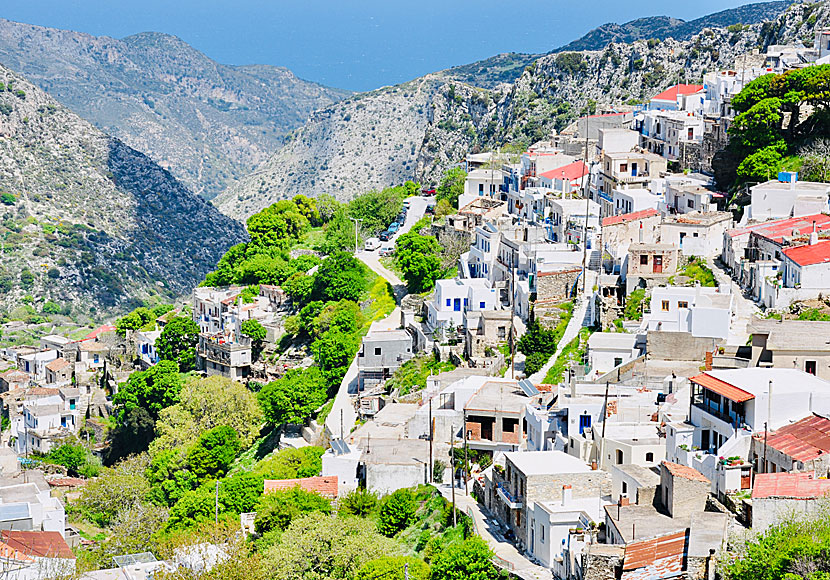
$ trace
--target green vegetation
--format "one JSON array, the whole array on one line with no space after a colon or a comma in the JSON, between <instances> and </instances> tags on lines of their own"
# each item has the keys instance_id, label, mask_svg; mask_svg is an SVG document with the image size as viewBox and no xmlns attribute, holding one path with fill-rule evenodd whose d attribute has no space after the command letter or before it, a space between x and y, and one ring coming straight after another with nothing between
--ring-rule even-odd
<instances>
[{"instance_id":1,"label":"green vegetation","mask_svg":"<svg viewBox=\"0 0 830 580\"><path fill-rule=\"evenodd\" d=\"M803 321L830 321L830 314L829 314L818 308L808 308L800 313L797 319Z\"/></svg>"},{"instance_id":2,"label":"green vegetation","mask_svg":"<svg viewBox=\"0 0 830 580\"><path fill-rule=\"evenodd\" d=\"M176 363L180 372L188 372L195 369L195 354L199 333L199 326L188 316L176 316L167 322L156 342L155 347L160 359L164 361L172 361Z\"/></svg>"},{"instance_id":3,"label":"green vegetation","mask_svg":"<svg viewBox=\"0 0 830 580\"><path fill-rule=\"evenodd\" d=\"M645 297L645 289L637 288L628 295L623 312L626 320L638 321L642 319L643 309ZM646 302L645 307L649 306Z\"/></svg>"},{"instance_id":4,"label":"green vegetation","mask_svg":"<svg viewBox=\"0 0 830 580\"><path fill-rule=\"evenodd\" d=\"M455 365L451 362L438 360L434 355L431 354L414 358L404 363L393 375L387 382L387 387L390 391L395 389L399 389L399 394L403 396L413 392L419 391L425 388L427 379L430 375L434 375L455 369Z\"/></svg>"},{"instance_id":5,"label":"green vegetation","mask_svg":"<svg viewBox=\"0 0 830 580\"><path fill-rule=\"evenodd\" d=\"M555 362L548 372L543 383L552 384L559 384L565 377L567 372L571 367L571 363L575 362L582 365L587 348L587 342L593 331L587 328L582 328L576 337L563 347Z\"/></svg>"},{"instance_id":6,"label":"green vegetation","mask_svg":"<svg viewBox=\"0 0 830 580\"><path fill-rule=\"evenodd\" d=\"M94 477L98 476L102 464L92 453L89 449L78 442L65 442L51 450L48 454L43 457L44 463L50 463L64 466L70 476L79 477Z\"/></svg>"},{"instance_id":7,"label":"green vegetation","mask_svg":"<svg viewBox=\"0 0 830 580\"><path fill-rule=\"evenodd\" d=\"M713 287L717 286L716 280L713 272L707 265L704 259L697 257L691 257L686 265L678 274L689 278L689 285L693 285L696 282L705 287ZM674 283L674 276L668 280L670 284Z\"/></svg>"},{"instance_id":8,"label":"green vegetation","mask_svg":"<svg viewBox=\"0 0 830 580\"><path fill-rule=\"evenodd\" d=\"M466 177L466 172L459 167L453 167L445 172L436 190L436 199L438 203L445 201L449 203L453 208L458 209L458 201L461 194L463 194Z\"/></svg>"},{"instance_id":9,"label":"green vegetation","mask_svg":"<svg viewBox=\"0 0 830 580\"><path fill-rule=\"evenodd\" d=\"M537 353L544 353L549 358L556 350L558 343L562 336L572 316L573 305L570 301L559 305L559 307L562 311L559 321L553 329L548 329L541 325L534 314L527 327L527 332L517 341L517 349L528 357Z\"/></svg>"},{"instance_id":10,"label":"green vegetation","mask_svg":"<svg viewBox=\"0 0 830 580\"><path fill-rule=\"evenodd\" d=\"M121 336L125 336L128 330L154 330L156 326L155 322L157 318L169 312L173 309L173 305L165 304L150 308L146 307L141 307L137 308L128 314L118 319L115 324L117 331Z\"/></svg>"},{"instance_id":11,"label":"green vegetation","mask_svg":"<svg viewBox=\"0 0 830 580\"><path fill-rule=\"evenodd\" d=\"M377 526L380 533L388 537L392 537L409 526L414 519L417 507L412 492L408 489L399 489L384 499L380 507Z\"/></svg>"}]
</instances>

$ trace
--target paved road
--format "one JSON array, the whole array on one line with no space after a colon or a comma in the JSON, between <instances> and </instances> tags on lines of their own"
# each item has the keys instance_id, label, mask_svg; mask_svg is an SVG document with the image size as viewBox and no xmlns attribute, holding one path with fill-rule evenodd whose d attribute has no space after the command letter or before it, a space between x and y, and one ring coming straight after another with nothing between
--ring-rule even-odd
<instances>
[{"instance_id":1,"label":"paved road","mask_svg":"<svg viewBox=\"0 0 830 580\"><path fill-rule=\"evenodd\" d=\"M572 317L568 324L562 337L557 345L557 350L539 371L528 377L533 383L538 384L542 382L550 369L555 363L559 355L566 345L577 336L581 328L590 301L584 297L579 304L575 306Z\"/></svg>"},{"instance_id":2,"label":"paved road","mask_svg":"<svg viewBox=\"0 0 830 580\"><path fill-rule=\"evenodd\" d=\"M457 509L473 517L475 524L476 531L488 544L493 551L502 567L507 567L515 574L525 580L552 580L551 570L535 564L524 556L513 543L505 539L502 534L502 527L487 509L472 498L466 495L463 488L456 488L455 498ZM452 488L448 485L437 486L441 493L449 502L452 498Z\"/></svg>"},{"instance_id":3,"label":"paved road","mask_svg":"<svg viewBox=\"0 0 830 580\"><path fill-rule=\"evenodd\" d=\"M760 309L752 299L745 296L740 286L734 282L722 266L720 261L709 258L707 262L720 286L730 289L734 297L734 310L731 321L727 344L731 346L745 346L750 336L748 325L753 316L760 313Z\"/></svg>"},{"instance_id":4,"label":"paved road","mask_svg":"<svg viewBox=\"0 0 830 580\"><path fill-rule=\"evenodd\" d=\"M356 355L341 383L334 401L332 409L324 424L334 439L344 437L350 433L357 420L357 414L350 396L356 394L358 386L357 382L358 372ZM397 303L407 294L405 285L395 274L380 264L378 252L367 252L362 250L357 252L356 256L370 268L385 279L392 285ZM400 235L409 231L415 223L423 217L429 199L422 197L409 197L410 206L405 223L390 241L382 243L383 245L394 244L394 240ZM371 330L388 330L398 328L400 324L401 312L397 306L389 316L372 324Z\"/></svg>"}]
</instances>

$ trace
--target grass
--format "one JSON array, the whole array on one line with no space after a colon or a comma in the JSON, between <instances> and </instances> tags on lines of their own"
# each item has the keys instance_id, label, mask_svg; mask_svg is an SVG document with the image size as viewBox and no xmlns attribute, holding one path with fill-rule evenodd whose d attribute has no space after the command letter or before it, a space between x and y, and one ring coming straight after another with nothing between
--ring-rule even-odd
<instances>
[{"instance_id":1,"label":"grass","mask_svg":"<svg viewBox=\"0 0 830 580\"><path fill-rule=\"evenodd\" d=\"M583 357L587 349L587 341L593 331L587 328L582 328L576 337L572 340L563 348L554 364L548 372L544 380L545 384L557 384L562 381L567 371L570 367L571 362L575 361L581 363Z\"/></svg>"},{"instance_id":2,"label":"grass","mask_svg":"<svg viewBox=\"0 0 830 580\"><path fill-rule=\"evenodd\" d=\"M393 375L386 384L390 389L399 388L400 395L406 395L410 393L420 391L426 387L427 378L431 375L452 370L456 368L454 364L448 361L442 361L436 360L434 356L428 355L412 359L403 364Z\"/></svg>"},{"instance_id":3,"label":"grass","mask_svg":"<svg viewBox=\"0 0 830 580\"><path fill-rule=\"evenodd\" d=\"M317 423L321 425L324 424L332 409L333 408L334 398L332 398L324 404L318 413L316 419Z\"/></svg>"},{"instance_id":4,"label":"grass","mask_svg":"<svg viewBox=\"0 0 830 580\"><path fill-rule=\"evenodd\" d=\"M825 313L821 309L817 308L808 308L799 314L798 319L800 321L830 321L830 314Z\"/></svg>"},{"instance_id":5,"label":"grass","mask_svg":"<svg viewBox=\"0 0 830 580\"><path fill-rule=\"evenodd\" d=\"M239 472L251 470L255 464L276 450L277 446L277 434L278 430L274 428L269 430L252 444L252 446L238 456L230 470L229 475Z\"/></svg>"},{"instance_id":6,"label":"grass","mask_svg":"<svg viewBox=\"0 0 830 580\"><path fill-rule=\"evenodd\" d=\"M292 249L302 249L315 250L325 238L325 233L322 226L311 229L303 235L303 237L294 245Z\"/></svg>"},{"instance_id":7,"label":"grass","mask_svg":"<svg viewBox=\"0 0 830 580\"><path fill-rule=\"evenodd\" d=\"M698 281L702 287L713 287L717 286L715 277L711 269L706 264L704 260L696 257L692 257L682 272L678 272L678 275L682 275L688 277L691 282ZM668 280L670 284L674 282L673 277Z\"/></svg>"}]
</instances>

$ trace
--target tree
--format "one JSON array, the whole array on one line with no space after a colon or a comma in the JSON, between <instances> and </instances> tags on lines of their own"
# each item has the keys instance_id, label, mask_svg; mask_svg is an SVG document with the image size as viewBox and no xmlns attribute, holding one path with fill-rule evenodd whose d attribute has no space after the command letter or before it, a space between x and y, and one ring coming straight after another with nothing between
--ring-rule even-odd
<instances>
[{"instance_id":1,"label":"tree","mask_svg":"<svg viewBox=\"0 0 830 580\"><path fill-rule=\"evenodd\" d=\"M349 492L346 496L341 499L339 506L340 511L343 513L360 517L368 517L375 509L378 503L378 499L376 494L363 488L358 488Z\"/></svg>"},{"instance_id":2,"label":"tree","mask_svg":"<svg viewBox=\"0 0 830 580\"><path fill-rule=\"evenodd\" d=\"M108 525L119 512L145 500L149 491L149 484L144 474L149 464L149 458L144 454L122 461L112 468L104 469L100 476L90 482L83 488L78 503L90 520L102 526Z\"/></svg>"},{"instance_id":3,"label":"tree","mask_svg":"<svg viewBox=\"0 0 830 580\"><path fill-rule=\"evenodd\" d=\"M47 461L66 467L69 475L74 476L84 475L93 477L98 475L98 469L100 466L100 462L96 462L88 449L80 444L64 443L51 450L47 457Z\"/></svg>"},{"instance_id":4,"label":"tree","mask_svg":"<svg viewBox=\"0 0 830 580\"><path fill-rule=\"evenodd\" d=\"M189 372L195 368L195 351L198 343L199 327L190 317L178 316L168 321L157 340L155 347L160 359L176 362L181 372Z\"/></svg>"},{"instance_id":5,"label":"tree","mask_svg":"<svg viewBox=\"0 0 830 580\"><path fill-rule=\"evenodd\" d=\"M141 501L139 501L119 511L113 519L108 530L108 537L104 546L107 553L114 555L132 554L149 551L155 548L154 538L158 531L164 528L168 518L168 510L164 507Z\"/></svg>"},{"instance_id":6,"label":"tree","mask_svg":"<svg viewBox=\"0 0 830 580\"><path fill-rule=\"evenodd\" d=\"M113 401L119 409L119 420L123 419L123 412L138 407L145 409L153 420L157 419L161 410L166 408L178 402L179 394L182 387L182 381L177 363L169 360L164 360L145 371L139 371L132 373L125 384L121 385L118 391L113 397Z\"/></svg>"},{"instance_id":7,"label":"tree","mask_svg":"<svg viewBox=\"0 0 830 580\"><path fill-rule=\"evenodd\" d=\"M193 473L197 478L202 479L209 477L220 477L225 475L240 449L238 435L233 428L224 425L211 429L203 434L188 454L187 460Z\"/></svg>"},{"instance_id":8,"label":"tree","mask_svg":"<svg viewBox=\"0 0 830 580\"><path fill-rule=\"evenodd\" d=\"M254 469L253 473L265 479L295 479L315 476L321 473L323 448L315 446L311 446L298 449L292 448L284 449L259 462Z\"/></svg>"},{"instance_id":9,"label":"tree","mask_svg":"<svg viewBox=\"0 0 830 580\"><path fill-rule=\"evenodd\" d=\"M436 191L436 198L439 202L442 200L446 200L451 204L453 208L458 209L458 201L461 194L463 194L467 174L461 167L454 167L446 171L439 184Z\"/></svg>"},{"instance_id":10,"label":"tree","mask_svg":"<svg viewBox=\"0 0 830 580\"><path fill-rule=\"evenodd\" d=\"M110 435L110 446L106 453L105 464L111 465L128 456L146 451L155 434L155 422L153 418L145 408L136 406L124 409L119 412L117 423Z\"/></svg>"},{"instance_id":11,"label":"tree","mask_svg":"<svg viewBox=\"0 0 830 580\"><path fill-rule=\"evenodd\" d=\"M525 334L521 336L517 343L517 349L521 352L528 356L534 353L540 353L553 354L556 350L559 338L554 330L543 327L534 317L529 323Z\"/></svg>"},{"instance_id":12,"label":"tree","mask_svg":"<svg viewBox=\"0 0 830 580\"><path fill-rule=\"evenodd\" d=\"M392 537L407 527L414 519L417 507L411 491L405 487L394 492L383 500L380 510L377 525L380 533L388 537Z\"/></svg>"},{"instance_id":13,"label":"tree","mask_svg":"<svg viewBox=\"0 0 830 580\"><path fill-rule=\"evenodd\" d=\"M550 358L551 353L541 352L535 352L526 356L524 370L524 374L528 376L533 374L540 370Z\"/></svg>"},{"instance_id":14,"label":"tree","mask_svg":"<svg viewBox=\"0 0 830 580\"><path fill-rule=\"evenodd\" d=\"M316 300L326 301L346 299L358 302L366 288L366 268L359 260L345 252L339 252L323 260L314 276L312 297Z\"/></svg>"},{"instance_id":15,"label":"tree","mask_svg":"<svg viewBox=\"0 0 830 580\"><path fill-rule=\"evenodd\" d=\"M256 532L261 535L274 530L286 530L291 522L301 515L313 512L319 512L330 515L332 509L331 502L317 493L306 491L298 486L287 490L270 492L263 495L257 509L257 516L254 524Z\"/></svg>"},{"instance_id":16,"label":"tree","mask_svg":"<svg viewBox=\"0 0 830 580\"><path fill-rule=\"evenodd\" d=\"M275 248L286 249L292 241L296 240L310 228L309 220L303 215L294 201L290 200L282 200L247 218L246 226L251 238L249 245L262 250Z\"/></svg>"},{"instance_id":17,"label":"tree","mask_svg":"<svg viewBox=\"0 0 830 580\"><path fill-rule=\"evenodd\" d=\"M272 572L272 580L313 580L350 579L367 562L385 556L401 555L401 547L395 542L378 534L371 521L350 517L334 517L318 512L312 512L293 521L281 536L280 542L269 548L265 554L266 565Z\"/></svg>"},{"instance_id":18,"label":"tree","mask_svg":"<svg viewBox=\"0 0 830 580\"><path fill-rule=\"evenodd\" d=\"M389 224L397 217L403 206L403 200L410 194L410 190L403 186L397 186L378 191L373 191L356 196L348 203L348 216L361 220L361 230L372 234L376 234L386 229Z\"/></svg>"},{"instance_id":19,"label":"tree","mask_svg":"<svg viewBox=\"0 0 830 580\"><path fill-rule=\"evenodd\" d=\"M429 567L424 561L412 556L386 556L381 558L367 562L355 575L355 580L373 580L377 579L390 580L429 580Z\"/></svg>"},{"instance_id":20,"label":"tree","mask_svg":"<svg viewBox=\"0 0 830 580\"><path fill-rule=\"evenodd\" d=\"M430 580L494 580L505 577L495 566L491 560L493 554L487 544L479 536L473 536L461 542L451 544L439 553L431 565Z\"/></svg>"},{"instance_id":21,"label":"tree","mask_svg":"<svg viewBox=\"0 0 830 580\"><path fill-rule=\"evenodd\" d=\"M153 502L159 505L172 506L186 493L193 490L197 485L197 476L187 467L185 455L181 449L168 449L154 455L146 474L151 487L149 497Z\"/></svg>"},{"instance_id":22,"label":"tree","mask_svg":"<svg viewBox=\"0 0 830 580\"><path fill-rule=\"evenodd\" d=\"M248 448L258 436L263 422L262 410L256 396L242 384L219 375L205 378L190 377L186 380L179 393L177 403L161 411L155 428L157 435L150 447L153 456L165 450L191 446L203 432L222 425L230 426L237 432L241 447Z\"/></svg>"},{"instance_id":23,"label":"tree","mask_svg":"<svg viewBox=\"0 0 830 580\"><path fill-rule=\"evenodd\" d=\"M149 309L145 307L140 307L133 310L133 311L117 320L115 325L118 333L122 336L126 336L126 331L130 330L134 331L139 330L155 320L159 316Z\"/></svg>"},{"instance_id":24,"label":"tree","mask_svg":"<svg viewBox=\"0 0 830 580\"><path fill-rule=\"evenodd\" d=\"M738 166L736 172L738 178L744 182L750 181L763 182L777 176L782 164L783 158L778 148L774 147L766 147L747 156Z\"/></svg>"},{"instance_id":25,"label":"tree","mask_svg":"<svg viewBox=\"0 0 830 580\"><path fill-rule=\"evenodd\" d=\"M307 369L291 369L281 378L268 384L259 392L258 397L266 421L275 426L286 423L297 424L302 424L327 400L327 386L324 378L319 368L311 367Z\"/></svg>"},{"instance_id":26,"label":"tree","mask_svg":"<svg viewBox=\"0 0 830 580\"><path fill-rule=\"evenodd\" d=\"M337 331L331 331L326 333L312 344L312 352L321 372L325 382L330 385L338 386L347 371L358 348L361 340L359 334L349 334ZM326 401L324 397L320 404Z\"/></svg>"},{"instance_id":27,"label":"tree","mask_svg":"<svg viewBox=\"0 0 830 580\"><path fill-rule=\"evenodd\" d=\"M293 303L294 307L298 307L308 302L312 294L314 277L299 272L294 274L286 280L282 287L285 292L289 295Z\"/></svg>"},{"instance_id":28,"label":"tree","mask_svg":"<svg viewBox=\"0 0 830 580\"><path fill-rule=\"evenodd\" d=\"M431 290L442 272L441 259L437 256L441 249L436 238L432 236L424 236L411 231L398 237L396 244L395 260L402 271L408 288L412 292L422 292Z\"/></svg>"},{"instance_id":29,"label":"tree","mask_svg":"<svg viewBox=\"0 0 830 580\"><path fill-rule=\"evenodd\" d=\"M263 347L263 342L267 335L267 332L265 328L261 323L254 319L250 319L242 322L241 329L241 333L252 340L252 351L253 361L258 360Z\"/></svg>"},{"instance_id":30,"label":"tree","mask_svg":"<svg viewBox=\"0 0 830 580\"><path fill-rule=\"evenodd\" d=\"M827 182L830 177L830 138L818 138L807 146L801 149L799 153L803 160L803 172L806 177L821 182Z\"/></svg>"},{"instance_id":31,"label":"tree","mask_svg":"<svg viewBox=\"0 0 830 580\"><path fill-rule=\"evenodd\" d=\"M323 223L327 223L335 214L341 205L334 197L329 194L322 194L316 198L316 206L320 219Z\"/></svg>"}]
</instances>

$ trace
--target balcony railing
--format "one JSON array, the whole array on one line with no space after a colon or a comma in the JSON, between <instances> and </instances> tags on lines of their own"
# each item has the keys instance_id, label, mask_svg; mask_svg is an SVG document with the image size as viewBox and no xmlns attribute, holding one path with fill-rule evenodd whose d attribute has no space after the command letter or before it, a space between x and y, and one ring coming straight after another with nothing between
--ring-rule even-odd
<instances>
[{"instance_id":1,"label":"balcony railing","mask_svg":"<svg viewBox=\"0 0 830 580\"><path fill-rule=\"evenodd\" d=\"M731 425L736 429L742 425L745 421L744 417L735 413L726 413L705 404L705 403L698 401L694 401L693 406Z\"/></svg>"},{"instance_id":2,"label":"balcony railing","mask_svg":"<svg viewBox=\"0 0 830 580\"><path fill-rule=\"evenodd\" d=\"M520 509L523 505L522 498L515 497L508 491L503 483L499 483L497 487L497 492L501 498L509 508L514 509Z\"/></svg>"}]
</instances>

